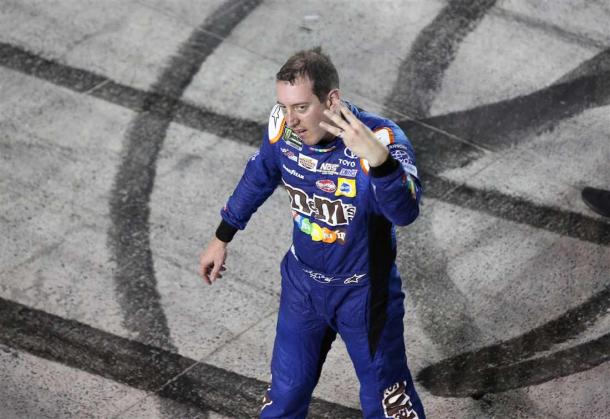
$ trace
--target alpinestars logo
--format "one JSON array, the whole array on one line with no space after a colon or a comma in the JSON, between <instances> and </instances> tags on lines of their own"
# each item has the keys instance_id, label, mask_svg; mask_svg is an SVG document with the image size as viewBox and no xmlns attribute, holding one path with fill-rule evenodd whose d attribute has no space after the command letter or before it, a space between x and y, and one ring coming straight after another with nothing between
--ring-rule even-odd
<instances>
[{"instance_id":1,"label":"alpinestars logo","mask_svg":"<svg viewBox=\"0 0 610 419\"><path fill-rule=\"evenodd\" d=\"M356 283L357 284L361 278L365 276L367 274L363 274L357 275L359 274L355 274L350 277L345 279L344 284Z\"/></svg>"},{"instance_id":2,"label":"alpinestars logo","mask_svg":"<svg viewBox=\"0 0 610 419\"><path fill-rule=\"evenodd\" d=\"M291 208L295 211L308 216L313 216L317 219L331 226L344 225L349 224L355 215L356 211L356 207L350 204L345 204L339 199L333 200L313 194L313 198L308 196L306 192L298 188L293 187L282 180L291 200Z\"/></svg>"},{"instance_id":3,"label":"alpinestars logo","mask_svg":"<svg viewBox=\"0 0 610 419\"><path fill-rule=\"evenodd\" d=\"M414 410L409 396L406 393L406 381L398 382L384 390L384 395L382 403L384 409L385 417L393 419L418 419L418 415Z\"/></svg>"}]
</instances>

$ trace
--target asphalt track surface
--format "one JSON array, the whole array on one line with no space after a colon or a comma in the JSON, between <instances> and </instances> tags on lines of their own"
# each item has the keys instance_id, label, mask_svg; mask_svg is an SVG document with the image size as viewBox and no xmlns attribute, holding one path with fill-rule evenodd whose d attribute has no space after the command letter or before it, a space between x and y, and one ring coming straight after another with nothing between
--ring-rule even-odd
<instances>
[{"instance_id":1,"label":"asphalt track surface","mask_svg":"<svg viewBox=\"0 0 610 419\"><path fill-rule=\"evenodd\" d=\"M234 417L255 416L265 383L182 355L173 339L156 278L150 239L151 196L155 188L158 160L172 122L245 145L256 145L265 121L226 114L183 97L207 58L264 2L254 1L229 1L218 5L178 48L146 90L113 80L98 72L76 67L12 42L0 42L0 66L133 111L134 115L124 136L123 149L108 200L110 220L106 243L116 266L113 272L115 291L129 339L2 298L1 344L183 403ZM494 1L447 2L413 40L408 53L399 65L394 87L381 105L387 114L392 114L414 143L427 197L440 203L488 215L507 222L569 238L606 250L610 242L609 222L588 212L538 200L506 189L475 185L447 174L520 145L535 136L561 128L562 123L585 112L610 106L610 48L606 38L593 37L502 8ZM474 322L465 321L463 331L442 317L468 317L457 304L445 314L419 314L430 322L441 320L436 343L447 356L418 370L417 381L433 396L485 400L485 395L534 386L590 370L608 361L610 344L608 331L603 322L610 306L607 258L598 262L602 273L594 293L526 331L476 347L460 346L460 338L485 334ZM542 87L503 100L439 114L431 111L461 45L488 14L539 29L557 38L595 51L590 57ZM415 283L435 277L451 299L451 285L434 257L414 258L423 262L415 271ZM312 408L311 417L357 417L357 410L317 399ZM501 407L481 407L482 414L507 414L518 402L521 393L508 394ZM422 248L434 249L435 244L426 242L425 221L415 233ZM540 412L525 403L517 411L523 415L559 414L560 410ZM163 418L173 415L160 403L159 413ZM13 220L3 216L3 227L10 230ZM410 258L419 251L410 249ZM7 141L2 150L10 150Z\"/></svg>"}]
</instances>

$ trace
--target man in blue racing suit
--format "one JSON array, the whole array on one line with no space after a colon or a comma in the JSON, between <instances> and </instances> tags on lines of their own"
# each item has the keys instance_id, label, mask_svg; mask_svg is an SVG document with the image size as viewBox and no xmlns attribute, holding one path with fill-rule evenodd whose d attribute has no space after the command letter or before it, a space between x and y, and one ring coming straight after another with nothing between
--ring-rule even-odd
<instances>
[{"instance_id":1,"label":"man in blue racing suit","mask_svg":"<svg viewBox=\"0 0 610 419\"><path fill-rule=\"evenodd\" d=\"M201 255L199 273L209 285L222 275L227 253L227 245L238 230L244 229L251 216L280 184L288 192L294 223L293 244L281 263L282 288L275 341L271 365L271 384L263 400L260 418L304 418L327 353L338 331L344 341L360 382L360 399L364 418L424 418L423 406L415 390L407 362L403 336L404 296L395 263L396 247L394 225L403 226L413 222L418 215L421 190L411 144L399 127L390 120L369 113L341 100L338 74L330 59L317 49L296 53L285 63L276 76L277 105L272 109L261 147L249 160L242 177L221 213L222 220L214 237Z\"/></svg>"}]
</instances>

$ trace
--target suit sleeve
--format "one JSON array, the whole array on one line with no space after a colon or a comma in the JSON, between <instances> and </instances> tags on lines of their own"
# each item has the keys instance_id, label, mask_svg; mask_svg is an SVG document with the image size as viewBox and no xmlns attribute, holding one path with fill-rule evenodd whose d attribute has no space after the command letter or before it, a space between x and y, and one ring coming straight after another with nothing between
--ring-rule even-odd
<instances>
[{"instance_id":1,"label":"suit sleeve","mask_svg":"<svg viewBox=\"0 0 610 419\"><path fill-rule=\"evenodd\" d=\"M250 157L240 181L221 212L222 221L215 235L222 241L229 242L237 230L243 230L254 212L258 209L273 192L279 183L282 175L279 170L273 144L269 140L269 135L265 134L262 145L256 153Z\"/></svg>"},{"instance_id":2,"label":"suit sleeve","mask_svg":"<svg viewBox=\"0 0 610 419\"><path fill-rule=\"evenodd\" d=\"M404 226L413 222L419 214L419 203L423 189L418 175L413 148L410 142L399 127L395 126L390 128L386 127L376 131L377 137L385 144L389 151L388 159L381 165L370 169L370 182L375 200L374 208L395 225Z\"/></svg>"}]
</instances>

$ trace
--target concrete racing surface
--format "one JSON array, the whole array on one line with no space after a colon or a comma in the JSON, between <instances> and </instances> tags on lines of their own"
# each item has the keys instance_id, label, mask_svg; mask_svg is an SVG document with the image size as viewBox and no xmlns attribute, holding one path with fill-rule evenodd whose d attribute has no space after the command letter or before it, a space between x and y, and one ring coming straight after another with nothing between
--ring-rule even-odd
<instances>
[{"instance_id":1,"label":"concrete racing surface","mask_svg":"<svg viewBox=\"0 0 610 419\"><path fill-rule=\"evenodd\" d=\"M413 141L425 189L420 218L398 232L398 258L406 299L405 336L411 369L429 418L607 418L610 414L610 221L592 212L579 197L584 186L610 189L610 5L607 0L386 0L380 1L130 0L3 0L0 4L0 368L0 418L255 418L267 384L280 291L279 261L290 245L291 218L285 195L278 189L231 244L225 276L210 288L196 275L199 252L216 230L220 211L260 141L269 111L275 102L274 75L291 52L320 45L333 59L341 75L344 97L363 108L394 118ZM340 338L329 353L309 417L360 418L357 379Z\"/></svg>"}]
</instances>

